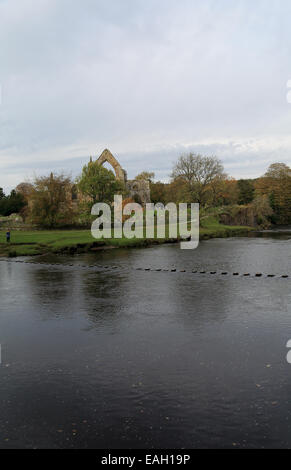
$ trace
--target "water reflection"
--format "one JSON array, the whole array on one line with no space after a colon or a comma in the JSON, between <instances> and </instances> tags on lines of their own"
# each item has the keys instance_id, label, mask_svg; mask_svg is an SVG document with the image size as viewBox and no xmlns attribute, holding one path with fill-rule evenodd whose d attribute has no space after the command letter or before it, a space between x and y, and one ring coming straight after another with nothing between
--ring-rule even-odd
<instances>
[{"instance_id":1,"label":"water reflection","mask_svg":"<svg viewBox=\"0 0 291 470\"><path fill-rule=\"evenodd\" d=\"M123 320L123 312L126 308L127 302L127 296L125 295L126 287L125 277L120 274L115 274L103 272L101 273L97 273L87 274L83 276L80 292L82 299L82 310L89 322L91 327L98 328L104 328L106 325L110 327L111 332L118 331Z\"/></svg>"},{"instance_id":2,"label":"water reflection","mask_svg":"<svg viewBox=\"0 0 291 470\"><path fill-rule=\"evenodd\" d=\"M56 269L38 266L31 266L30 269L27 269L23 278L24 288L27 296L30 300L31 305L39 314L44 321L52 318L65 317L71 317L72 312L71 307L73 303L74 309L79 305L79 288L82 276L80 272L76 271L63 271Z\"/></svg>"}]
</instances>

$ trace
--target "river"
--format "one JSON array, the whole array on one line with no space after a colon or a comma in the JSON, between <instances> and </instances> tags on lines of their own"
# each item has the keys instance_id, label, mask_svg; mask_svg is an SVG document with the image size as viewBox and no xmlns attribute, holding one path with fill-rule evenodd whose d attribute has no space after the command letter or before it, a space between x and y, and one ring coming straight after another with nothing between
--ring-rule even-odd
<instances>
[{"instance_id":1,"label":"river","mask_svg":"<svg viewBox=\"0 0 291 470\"><path fill-rule=\"evenodd\" d=\"M291 232L284 231L277 233L267 233L247 238L219 239L202 242L196 251L183 251L176 245L166 245L140 249L112 250L71 257L49 256L34 259L34 264L1 260L0 265L0 339L2 354L0 369L0 448L109 448L113 449L190 448L291 448L291 366L286 362L287 342L291 337L291 279L281 279L282 274L291 274ZM255 273L263 273L263 277L255 277ZM166 268L170 271L153 271ZM268 274L278 275L269 279Z\"/></svg>"}]
</instances>

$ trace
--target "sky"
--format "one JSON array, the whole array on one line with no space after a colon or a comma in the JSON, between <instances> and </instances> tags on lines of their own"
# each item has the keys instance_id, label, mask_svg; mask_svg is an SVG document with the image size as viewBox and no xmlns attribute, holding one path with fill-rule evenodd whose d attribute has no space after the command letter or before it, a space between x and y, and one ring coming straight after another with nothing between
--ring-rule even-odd
<instances>
[{"instance_id":1,"label":"sky","mask_svg":"<svg viewBox=\"0 0 291 470\"><path fill-rule=\"evenodd\" d=\"M141 171L154 171L158 180L167 181L175 162L181 154L193 152L220 157L229 175L236 178L249 178L261 176L272 162L284 162L291 165L291 81L291 27L291 0L4 0L0 0L0 186L9 191L19 183L50 172L66 172L76 177L91 155L96 158L108 147L133 179Z\"/></svg>"}]
</instances>

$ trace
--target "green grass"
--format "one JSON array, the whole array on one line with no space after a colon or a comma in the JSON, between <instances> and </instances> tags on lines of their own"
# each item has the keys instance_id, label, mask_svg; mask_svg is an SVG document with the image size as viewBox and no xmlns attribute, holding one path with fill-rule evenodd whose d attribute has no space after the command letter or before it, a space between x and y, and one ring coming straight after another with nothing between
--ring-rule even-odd
<instances>
[{"instance_id":1,"label":"green grass","mask_svg":"<svg viewBox=\"0 0 291 470\"><path fill-rule=\"evenodd\" d=\"M50 251L58 251L67 247L83 244L92 243L94 240L91 235L90 231L11 231L11 240L10 244L6 244L5 232L0 232L0 253L3 255L15 254L21 256L39 254Z\"/></svg>"},{"instance_id":2,"label":"green grass","mask_svg":"<svg viewBox=\"0 0 291 470\"><path fill-rule=\"evenodd\" d=\"M52 252L62 252L67 250L78 251L86 251L103 246L124 247L142 246L150 242L144 239L103 239L97 240L92 237L90 230L59 230L57 231L12 231L10 244L6 243L5 231L0 233L0 255L5 256L21 256L34 255Z\"/></svg>"},{"instance_id":3,"label":"green grass","mask_svg":"<svg viewBox=\"0 0 291 470\"><path fill-rule=\"evenodd\" d=\"M0 255L5 256L23 256L36 255L51 252L65 252L86 251L104 246L121 247L131 247L146 246L153 243L165 243L168 239L168 229L167 227L165 239L157 239L149 240L144 238L142 239L107 239L95 240L92 236L90 230L25 231L11 231L11 244L6 244L5 231L0 232ZM231 227L220 224L215 216L210 216L202 219L201 223L200 234L200 239L207 239L217 237L224 237L244 234L252 229L248 227Z\"/></svg>"},{"instance_id":4,"label":"green grass","mask_svg":"<svg viewBox=\"0 0 291 470\"><path fill-rule=\"evenodd\" d=\"M214 216L209 216L201 219L200 236L201 239L214 238L222 238L234 236L243 235L254 230L254 229L250 227L238 226L230 226L224 225L219 223L218 218Z\"/></svg>"}]
</instances>

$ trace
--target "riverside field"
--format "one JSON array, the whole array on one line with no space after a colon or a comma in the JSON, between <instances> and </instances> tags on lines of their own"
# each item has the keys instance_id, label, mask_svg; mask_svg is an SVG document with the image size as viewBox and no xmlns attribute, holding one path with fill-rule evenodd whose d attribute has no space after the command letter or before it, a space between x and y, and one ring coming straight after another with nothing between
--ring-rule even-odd
<instances>
[{"instance_id":1,"label":"riverside field","mask_svg":"<svg viewBox=\"0 0 291 470\"><path fill-rule=\"evenodd\" d=\"M29 256L39 255L47 253L70 253L94 251L100 249L126 247L144 247L155 244L172 243L178 242L181 239L172 239L167 236L162 239L155 238L151 239L143 238L139 239L135 238L131 239L126 238L118 239L114 238L106 239L94 239L90 230L59 230L11 231L11 241L8 245L6 241L6 229L0 227L0 256L4 257ZM201 220L200 235L200 239L223 238L245 235L254 229L250 227L234 226L229 226L220 224L215 217L209 217Z\"/></svg>"}]
</instances>

